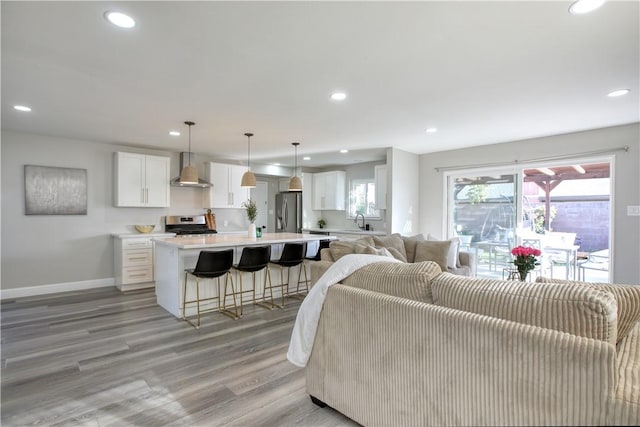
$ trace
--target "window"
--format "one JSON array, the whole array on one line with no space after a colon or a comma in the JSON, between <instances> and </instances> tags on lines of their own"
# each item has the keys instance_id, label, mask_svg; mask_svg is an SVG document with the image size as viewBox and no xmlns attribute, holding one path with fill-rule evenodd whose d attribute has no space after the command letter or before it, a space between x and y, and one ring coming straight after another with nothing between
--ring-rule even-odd
<instances>
[{"instance_id":1,"label":"window","mask_svg":"<svg viewBox=\"0 0 640 427\"><path fill-rule=\"evenodd\" d=\"M367 218L379 218L379 211L375 208L376 204L375 193L375 182L373 178L369 179L358 179L352 180L350 184L349 201L349 217L353 218L358 214L362 214Z\"/></svg>"}]
</instances>

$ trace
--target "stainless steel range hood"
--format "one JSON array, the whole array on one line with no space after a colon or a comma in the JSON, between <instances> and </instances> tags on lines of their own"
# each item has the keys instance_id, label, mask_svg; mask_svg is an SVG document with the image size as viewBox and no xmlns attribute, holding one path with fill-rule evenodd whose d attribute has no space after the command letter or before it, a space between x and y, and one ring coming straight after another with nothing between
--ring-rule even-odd
<instances>
[{"instance_id":1,"label":"stainless steel range hood","mask_svg":"<svg viewBox=\"0 0 640 427\"><path fill-rule=\"evenodd\" d=\"M192 183L186 184L180 182L180 176L173 178L170 182L170 186L183 187L187 187L208 188L212 186L212 184L200 178L198 180L198 184ZM191 159L193 159L193 153L181 152L180 157L179 171L183 170L184 166L189 164L189 154L191 154Z\"/></svg>"}]
</instances>

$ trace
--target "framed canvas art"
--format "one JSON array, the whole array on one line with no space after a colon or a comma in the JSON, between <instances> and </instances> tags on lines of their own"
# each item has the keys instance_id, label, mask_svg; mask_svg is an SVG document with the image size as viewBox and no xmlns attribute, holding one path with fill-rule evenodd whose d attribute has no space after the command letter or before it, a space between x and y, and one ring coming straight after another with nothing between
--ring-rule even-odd
<instances>
[{"instance_id":1,"label":"framed canvas art","mask_svg":"<svg viewBox=\"0 0 640 427\"><path fill-rule=\"evenodd\" d=\"M25 215L87 215L87 169L25 165L24 169L25 183Z\"/></svg>"}]
</instances>

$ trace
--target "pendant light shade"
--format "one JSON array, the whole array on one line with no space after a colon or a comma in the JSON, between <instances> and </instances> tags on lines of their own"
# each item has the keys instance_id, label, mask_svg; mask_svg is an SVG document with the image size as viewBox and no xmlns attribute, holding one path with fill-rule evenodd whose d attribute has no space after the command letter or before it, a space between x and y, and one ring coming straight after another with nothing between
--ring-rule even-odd
<instances>
[{"instance_id":1,"label":"pendant light shade","mask_svg":"<svg viewBox=\"0 0 640 427\"><path fill-rule=\"evenodd\" d=\"M188 165L184 167L181 173L179 182L182 184L198 184L198 178L197 169L191 165L191 126L195 125L195 123L191 121L185 121L184 123L189 126L189 149L188 154L189 158Z\"/></svg>"},{"instance_id":2,"label":"pendant light shade","mask_svg":"<svg viewBox=\"0 0 640 427\"><path fill-rule=\"evenodd\" d=\"M243 175L241 181L241 187L248 188L256 188L256 179L255 175L251 172L250 167L250 138L255 134L251 133L246 133L244 134L248 139L248 159L247 164L248 170Z\"/></svg>"},{"instance_id":3,"label":"pendant light shade","mask_svg":"<svg viewBox=\"0 0 640 427\"><path fill-rule=\"evenodd\" d=\"M289 187L289 191L302 191L302 183L301 179L297 176L297 148L300 143L298 142L293 142L292 144L294 147L294 153L295 151L294 158L294 173L291 179L290 180Z\"/></svg>"}]
</instances>

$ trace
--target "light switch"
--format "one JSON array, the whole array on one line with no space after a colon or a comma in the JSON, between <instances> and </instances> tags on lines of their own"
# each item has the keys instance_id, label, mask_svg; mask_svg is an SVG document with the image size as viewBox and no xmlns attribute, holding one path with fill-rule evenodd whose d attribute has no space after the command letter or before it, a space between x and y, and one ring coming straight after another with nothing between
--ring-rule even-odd
<instances>
[{"instance_id":1,"label":"light switch","mask_svg":"<svg viewBox=\"0 0 640 427\"><path fill-rule=\"evenodd\" d=\"M640 206L627 206L627 215L630 216L640 216Z\"/></svg>"}]
</instances>

